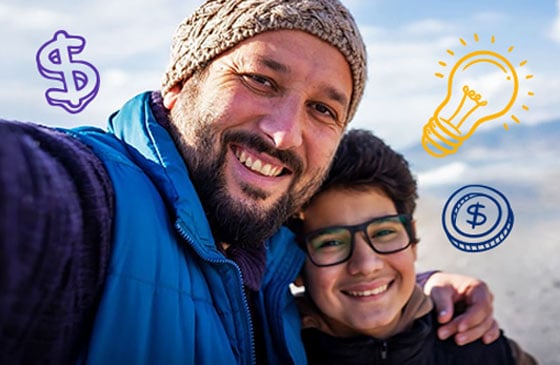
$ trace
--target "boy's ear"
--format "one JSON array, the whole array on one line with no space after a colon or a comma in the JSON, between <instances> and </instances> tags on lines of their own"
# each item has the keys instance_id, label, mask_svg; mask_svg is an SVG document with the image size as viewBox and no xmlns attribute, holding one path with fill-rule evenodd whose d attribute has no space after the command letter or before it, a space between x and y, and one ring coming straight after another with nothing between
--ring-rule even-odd
<instances>
[{"instance_id":1,"label":"boy's ear","mask_svg":"<svg viewBox=\"0 0 560 365\"><path fill-rule=\"evenodd\" d=\"M415 262L417 259L417 249L418 243L416 243L411 246L412 251ZM414 233L415 236L416 234L416 220L414 220L410 223L412 224L412 229Z\"/></svg>"},{"instance_id":2,"label":"boy's ear","mask_svg":"<svg viewBox=\"0 0 560 365\"><path fill-rule=\"evenodd\" d=\"M301 274L299 275L298 276L293 283L295 286L300 287L304 287L304 284Z\"/></svg>"}]
</instances>

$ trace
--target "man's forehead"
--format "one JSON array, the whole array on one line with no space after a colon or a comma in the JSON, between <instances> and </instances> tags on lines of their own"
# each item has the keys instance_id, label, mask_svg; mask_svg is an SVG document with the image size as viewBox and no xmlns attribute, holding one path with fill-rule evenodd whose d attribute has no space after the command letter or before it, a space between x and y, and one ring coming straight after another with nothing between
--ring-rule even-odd
<instances>
[{"instance_id":1,"label":"man's forehead","mask_svg":"<svg viewBox=\"0 0 560 365\"><path fill-rule=\"evenodd\" d=\"M290 41L290 36L298 35L303 35L303 42L307 41L314 42L316 48L318 44L329 49L335 54L340 56L340 60L344 65L344 69L337 67L336 70L339 76L346 68L350 82L350 87L347 93L341 83L333 84L333 75L329 75L329 77L324 79L321 88L329 98L345 106L349 106L352 90L352 81L351 68L343 54L336 48L314 35L309 33L297 30L276 30L260 34L242 41L223 55L234 54L237 61L249 65L265 68L276 73L287 75L293 72L293 65L283 57L283 52L290 48L293 42ZM310 68L315 69L319 69L324 63L319 59L313 58ZM299 61L301 57L295 59Z\"/></svg>"}]
</instances>

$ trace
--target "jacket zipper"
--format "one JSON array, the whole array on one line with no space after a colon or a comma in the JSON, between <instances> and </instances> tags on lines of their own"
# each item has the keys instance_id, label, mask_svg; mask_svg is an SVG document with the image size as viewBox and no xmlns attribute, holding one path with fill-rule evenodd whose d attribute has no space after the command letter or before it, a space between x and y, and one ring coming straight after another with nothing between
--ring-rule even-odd
<instances>
[{"instance_id":1,"label":"jacket zipper","mask_svg":"<svg viewBox=\"0 0 560 365\"><path fill-rule=\"evenodd\" d=\"M243 306L248 320L250 336L251 358L251 363L256 365L256 355L254 333L254 329L249 306L245 292L243 289L243 279L242 274L239 267L233 262L225 258L221 260L208 259L201 254L195 244L195 242L189 234L182 228L180 223L178 221L175 226L182 238L186 240L197 253L203 259L208 262L216 264L226 264L231 265L235 268L239 278L241 285L241 295L243 302Z\"/></svg>"},{"instance_id":2,"label":"jacket zipper","mask_svg":"<svg viewBox=\"0 0 560 365\"><path fill-rule=\"evenodd\" d=\"M383 341L382 343L381 354L381 358L382 360L386 360L388 355L388 346L386 341Z\"/></svg>"}]
</instances>

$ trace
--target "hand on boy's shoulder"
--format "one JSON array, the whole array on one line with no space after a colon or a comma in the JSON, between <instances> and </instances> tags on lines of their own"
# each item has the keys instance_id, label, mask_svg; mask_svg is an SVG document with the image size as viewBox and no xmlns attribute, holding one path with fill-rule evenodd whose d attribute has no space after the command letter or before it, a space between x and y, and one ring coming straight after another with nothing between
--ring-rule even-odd
<instances>
[{"instance_id":1,"label":"hand on boy's shoulder","mask_svg":"<svg viewBox=\"0 0 560 365\"><path fill-rule=\"evenodd\" d=\"M485 282L468 276L441 272L435 272L428 278L424 287L424 292L432 298L438 314L438 322L443 325L438 329L438 337L443 340L453 336L457 345L464 345L482 338L483 342L488 344L496 340L500 336L499 327L493 316L493 296ZM454 305L459 302L463 302L465 306L464 312L460 314L455 313Z\"/></svg>"}]
</instances>

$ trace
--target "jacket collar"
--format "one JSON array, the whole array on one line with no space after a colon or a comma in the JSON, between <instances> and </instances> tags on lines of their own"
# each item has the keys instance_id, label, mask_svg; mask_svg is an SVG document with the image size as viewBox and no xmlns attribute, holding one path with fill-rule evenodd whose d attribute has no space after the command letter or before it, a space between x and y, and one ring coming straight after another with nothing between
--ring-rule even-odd
<instances>
[{"instance_id":1,"label":"jacket collar","mask_svg":"<svg viewBox=\"0 0 560 365\"><path fill-rule=\"evenodd\" d=\"M118 111L109 118L108 130L124 143L132 159L150 178L154 183L168 206L173 211L178 222L188 222L188 224L182 224L185 233L197 242L201 242L203 247L218 254L204 211L189 177L188 170L170 134L157 120L150 106L151 92L144 92L131 99Z\"/></svg>"},{"instance_id":2,"label":"jacket collar","mask_svg":"<svg viewBox=\"0 0 560 365\"><path fill-rule=\"evenodd\" d=\"M325 330L325 326L321 326L321 317L317 315L316 308L309 313L309 306L303 311L303 336L307 351L312 363L352 364L354 365L375 363L382 360L392 364L418 363L419 359L424 351L431 351L431 347L426 344L433 327L432 311L433 305L430 298L424 295L420 287L416 286L410 300L405 307L398 326L399 330L396 335L384 340L364 335L346 338L337 337ZM297 305L302 308L300 301ZM313 321L309 321L312 314Z\"/></svg>"}]
</instances>

